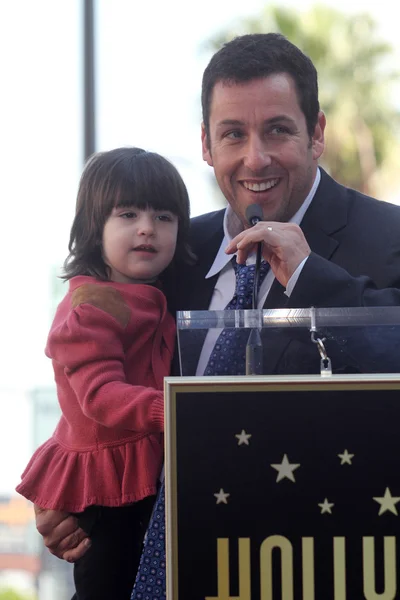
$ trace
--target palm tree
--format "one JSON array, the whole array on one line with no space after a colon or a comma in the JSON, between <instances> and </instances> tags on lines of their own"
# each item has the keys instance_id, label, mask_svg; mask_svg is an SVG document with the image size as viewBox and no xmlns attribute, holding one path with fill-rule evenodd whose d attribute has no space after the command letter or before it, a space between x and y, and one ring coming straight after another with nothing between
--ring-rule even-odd
<instances>
[{"instance_id":1,"label":"palm tree","mask_svg":"<svg viewBox=\"0 0 400 600\"><path fill-rule=\"evenodd\" d=\"M305 52L314 62L319 75L320 104L327 117L326 148L321 162L334 178L348 186L373 195L390 187L399 177L395 163L400 151L399 133L400 129L400 112L394 108L391 96L395 82L399 81L399 74L389 70L388 63L392 55L392 46L377 39L376 24L370 16L366 14L349 16L326 6L316 5L305 13L282 7L266 7L260 16L243 20L230 30L222 33L208 43L214 50L237 35L272 31L281 33Z\"/></svg>"}]
</instances>

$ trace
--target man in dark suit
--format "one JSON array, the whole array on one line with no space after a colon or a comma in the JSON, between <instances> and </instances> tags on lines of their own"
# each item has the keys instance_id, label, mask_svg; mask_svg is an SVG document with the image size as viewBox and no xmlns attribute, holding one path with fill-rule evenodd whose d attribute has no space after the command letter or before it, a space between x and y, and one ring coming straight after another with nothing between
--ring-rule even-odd
<instances>
[{"instance_id":1,"label":"man in dark suit","mask_svg":"<svg viewBox=\"0 0 400 600\"><path fill-rule=\"evenodd\" d=\"M202 95L203 116L202 135L203 157L214 170L219 186L228 202L228 209L196 218L192 224L192 243L199 262L188 271L180 273L177 287L176 308L190 310L224 309L235 292L235 276L231 258L236 253L238 263L254 260L254 248L259 241L263 242L263 258L271 267L258 292L259 306L278 308L291 307L377 306L400 305L400 208L374 200L339 185L317 165L324 148L325 117L319 106L317 76L314 65L300 50L281 36L274 34L241 36L227 44L213 56L204 73ZM77 530L74 518L52 511L40 511L37 516L37 526L51 552L74 561L85 551L84 532ZM272 339L273 352L265 372L276 373L313 372L303 340L276 334ZM250 229L246 217L246 208L257 203L262 210L264 220ZM207 339L196 372L202 374L216 340ZM358 350L352 347L338 366L357 370L356 357Z\"/></svg>"},{"instance_id":2,"label":"man in dark suit","mask_svg":"<svg viewBox=\"0 0 400 600\"><path fill-rule=\"evenodd\" d=\"M338 184L317 164L324 148L325 116L319 108L317 74L311 61L286 39L276 34L258 34L239 37L227 44L213 56L203 75L202 101L203 109L202 141L203 157L214 170L219 185L229 204L227 209L192 219L191 241L199 262L181 280L178 296L179 308L187 310L224 309L234 293L235 277L231 258L236 253L239 264L249 260L257 242L263 242L263 256L272 269L260 287L258 306L266 308L352 307L400 305L400 208L365 196ZM318 354L307 336L280 331L267 331L264 373L302 373L319 372ZM385 370L388 366L371 360L384 332L380 332L369 356L359 354L368 332L351 331L343 337L343 344L331 343L329 350L335 354L335 371ZM245 211L252 203L261 206L264 221L250 228ZM202 374L216 339L208 335L197 371L198 376ZM400 363L392 361L391 369L400 370Z\"/></svg>"},{"instance_id":3,"label":"man in dark suit","mask_svg":"<svg viewBox=\"0 0 400 600\"><path fill-rule=\"evenodd\" d=\"M285 294L285 288L271 272L271 286L267 295L261 293L260 308L350 307L400 305L400 211L398 207L369 198L336 183L324 170L320 169L321 179L313 200L299 225L311 251L290 296ZM192 219L191 239L198 261L181 280L182 284L178 295L180 310L224 309L224 305L213 298L219 277L227 279L228 262L224 266L221 272L211 271L220 247L227 247L223 226L225 209ZM334 372L385 371L400 371L400 331L382 329L366 330L333 328L325 346L333 361ZM265 362L263 370L265 374L319 373L318 350L312 346L307 330L265 330L264 352ZM390 351L382 362L380 348L387 335L391 336ZM259 225L261 240L265 226L278 227L274 222ZM369 342L369 350L365 354L365 344ZM256 235L256 228L247 232ZM367 338L374 334L373 341Z\"/></svg>"},{"instance_id":4,"label":"man in dark suit","mask_svg":"<svg viewBox=\"0 0 400 600\"><path fill-rule=\"evenodd\" d=\"M276 277L262 305L266 308L366 306L396 306L400 304L400 207L370 198L335 182L324 170L320 168L321 179L313 200L305 214L300 227L309 247L308 257L290 297L285 294L285 288ZM209 307L218 275L206 278L224 239L223 223L226 210L224 209L194 218L191 225L191 242L198 259L196 265L190 268L190 285L181 287L180 307L190 310L204 310ZM265 229L269 235L268 226L278 227L277 223L265 222L244 231L243 236L248 235L250 240L264 239ZM276 245L270 252L279 251L280 247Z\"/></svg>"}]
</instances>

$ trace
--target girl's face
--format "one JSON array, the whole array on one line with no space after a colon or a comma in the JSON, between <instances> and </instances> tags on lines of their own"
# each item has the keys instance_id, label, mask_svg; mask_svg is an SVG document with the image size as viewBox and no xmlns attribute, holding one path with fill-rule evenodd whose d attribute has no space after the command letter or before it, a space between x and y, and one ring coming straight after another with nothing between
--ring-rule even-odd
<instances>
[{"instance_id":1,"label":"girl's face","mask_svg":"<svg viewBox=\"0 0 400 600\"><path fill-rule=\"evenodd\" d=\"M148 283L154 281L171 262L175 252L178 229L178 217L169 211L154 210L150 208L144 210L133 207L115 207L104 225L102 242L103 248L103 259L110 268L111 272L110 280L122 283Z\"/></svg>"}]
</instances>

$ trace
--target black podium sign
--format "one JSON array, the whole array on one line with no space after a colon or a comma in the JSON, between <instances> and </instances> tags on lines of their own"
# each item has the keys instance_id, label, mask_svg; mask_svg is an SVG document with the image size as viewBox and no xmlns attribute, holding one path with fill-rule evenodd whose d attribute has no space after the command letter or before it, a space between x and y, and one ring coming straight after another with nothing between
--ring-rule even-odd
<instances>
[{"instance_id":1,"label":"black podium sign","mask_svg":"<svg viewBox=\"0 0 400 600\"><path fill-rule=\"evenodd\" d=\"M167 490L167 546L168 600L389 600L400 598L399 572L400 480L400 376L349 376L345 377L229 378L166 378Z\"/></svg>"}]
</instances>

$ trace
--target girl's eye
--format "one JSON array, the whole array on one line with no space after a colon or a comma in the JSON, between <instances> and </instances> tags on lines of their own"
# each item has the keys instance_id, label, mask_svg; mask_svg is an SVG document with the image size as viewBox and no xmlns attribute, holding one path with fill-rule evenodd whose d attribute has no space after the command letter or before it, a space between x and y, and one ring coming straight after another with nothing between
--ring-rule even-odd
<instances>
[{"instance_id":1,"label":"girl's eye","mask_svg":"<svg viewBox=\"0 0 400 600\"><path fill-rule=\"evenodd\" d=\"M169 222L173 220L173 217L171 215L167 214L160 214L162 215L157 215L157 217L155 217L161 221L164 221Z\"/></svg>"},{"instance_id":2,"label":"girl's eye","mask_svg":"<svg viewBox=\"0 0 400 600\"><path fill-rule=\"evenodd\" d=\"M129 219L135 218L137 216L136 213L132 212L125 212L120 215L122 218Z\"/></svg>"}]
</instances>

